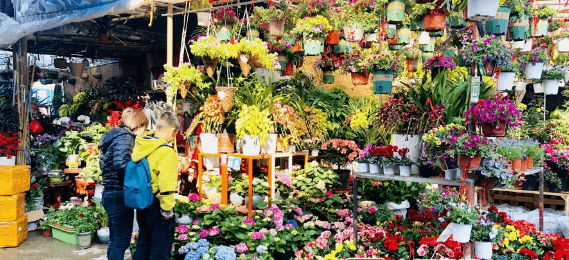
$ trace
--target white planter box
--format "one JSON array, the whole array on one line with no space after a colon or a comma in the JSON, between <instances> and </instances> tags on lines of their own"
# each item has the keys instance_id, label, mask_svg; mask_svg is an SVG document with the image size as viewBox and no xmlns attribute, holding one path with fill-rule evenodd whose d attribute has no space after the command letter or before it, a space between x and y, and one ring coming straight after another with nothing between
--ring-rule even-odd
<instances>
[{"instance_id":1,"label":"white planter box","mask_svg":"<svg viewBox=\"0 0 569 260\"><path fill-rule=\"evenodd\" d=\"M517 81L515 84L515 90L518 91L523 91L521 90L525 91L526 89L526 85L528 84L524 81Z\"/></svg>"},{"instance_id":2,"label":"white planter box","mask_svg":"<svg viewBox=\"0 0 569 260\"><path fill-rule=\"evenodd\" d=\"M369 172L372 174L380 174L381 170L381 166L377 164L369 164Z\"/></svg>"},{"instance_id":3,"label":"white planter box","mask_svg":"<svg viewBox=\"0 0 569 260\"><path fill-rule=\"evenodd\" d=\"M533 84L534 92L535 93L544 93L544 88L542 83L535 83Z\"/></svg>"},{"instance_id":4,"label":"white planter box","mask_svg":"<svg viewBox=\"0 0 569 260\"><path fill-rule=\"evenodd\" d=\"M453 237L455 241L461 243L465 243L469 242L472 228L472 225L466 225L454 223L450 223L453 224L452 229Z\"/></svg>"},{"instance_id":5,"label":"white planter box","mask_svg":"<svg viewBox=\"0 0 569 260\"><path fill-rule=\"evenodd\" d=\"M515 72L501 72L499 76L497 84L498 84L498 90L501 91L508 91L513 89L515 77Z\"/></svg>"},{"instance_id":6,"label":"white planter box","mask_svg":"<svg viewBox=\"0 0 569 260\"><path fill-rule=\"evenodd\" d=\"M557 40L557 48L558 52L569 52L569 37L565 37Z\"/></svg>"},{"instance_id":7,"label":"white planter box","mask_svg":"<svg viewBox=\"0 0 569 260\"><path fill-rule=\"evenodd\" d=\"M525 69L526 79L540 79L544 67L544 63L540 62L538 63L527 63Z\"/></svg>"},{"instance_id":8,"label":"white planter box","mask_svg":"<svg viewBox=\"0 0 569 260\"><path fill-rule=\"evenodd\" d=\"M11 166L16 164L16 156L12 156L9 160L7 157L0 157L0 165L9 165Z\"/></svg>"},{"instance_id":9,"label":"white planter box","mask_svg":"<svg viewBox=\"0 0 569 260\"><path fill-rule=\"evenodd\" d=\"M343 28L345 37L346 37L346 40L351 41L359 41L363 39L364 33L364 28L362 25L350 24L352 25L348 25Z\"/></svg>"},{"instance_id":10,"label":"white planter box","mask_svg":"<svg viewBox=\"0 0 569 260\"><path fill-rule=\"evenodd\" d=\"M497 11L499 4L499 0L468 0L467 5L467 16L469 20L476 21L484 21L492 19L496 16Z\"/></svg>"},{"instance_id":11,"label":"white planter box","mask_svg":"<svg viewBox=\"0 0 569 260\"><path fill-rule=\"evenodd\" d=\"M548 95L557 95L559 88L559 80L545 80L543 84L544 86L545 94Z\"/></svg>"}]
</instances>

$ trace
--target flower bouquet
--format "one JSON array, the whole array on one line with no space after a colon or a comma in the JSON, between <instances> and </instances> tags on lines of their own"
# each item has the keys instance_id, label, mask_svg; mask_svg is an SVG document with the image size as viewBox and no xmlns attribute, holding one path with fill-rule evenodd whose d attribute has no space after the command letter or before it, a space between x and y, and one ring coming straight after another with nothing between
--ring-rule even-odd
<instances>
[{"instance_id":1,"label":"flower bouquet","mask_svg":"<svg viewBox=\"0 0 569 260\"><path fill-rule=\"evenodd\" d=\"M457 136L453 136L450 141L450 144L453 146L449 154L458 156L458 165L460 169L478 169L483 158L487 157L495 153L495 144L484 136L475 134L464 133L464 134Z\"/></svg>"},{"instance_id":2,"label":"flower bouquet","mask_svg":"<svg viewBox=\"0 0 569 260\"><path fill-rule=\"evenodd\" d=\"M505 133L506 127L520 125L523 118L518 110L511 100L496 98L483 100L482 99L476 107L472 108L465 112L465 117L468 122L474 122L475 125L482 126L483 133L487 136L503 136Z\"/></svg>"}]
</instances>

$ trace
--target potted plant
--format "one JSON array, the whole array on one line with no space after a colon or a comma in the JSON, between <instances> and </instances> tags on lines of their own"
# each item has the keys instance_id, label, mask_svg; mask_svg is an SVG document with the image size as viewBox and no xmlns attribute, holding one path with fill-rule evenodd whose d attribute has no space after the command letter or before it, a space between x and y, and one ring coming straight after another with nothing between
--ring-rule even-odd
<instances>
[{"instance_id":1,"label":"potted plant","mask_svg":"<svg viewBox=\"0 0 569 260\"><path fill-rule=\"evenodd\" d=\"M464 46L462 52L463 60L472 65L471 75L476 75L476 69L485 75L489 76L493 75L499 60L503 60L500 56L504 52L509 52L511 56L511 49L507 48L502 41L492 35L476 40L469 44Z\"/></svg>"},{"instance_id":2,"label":"potted plant","mask_svg":"<svg viewBox=\"0 0 569 260\"><path fill-rule=\"evenodd\" d=\"M57 210L52 207L46 215L46 220L52 228L52 233L54 238L71 244L78 245L83 249L90 247L91 242L94 235L93 231L97 229L97 216L98 214L95 207L90 206L88 201L81 201L76 198L72 198L72 200L60 205Z\"/></svg>"},{"instance_id":3,"label":"potted plant","mask_svg":"<svg viewBox=\"0 0 569 260\"><path fill-rule=\"evenodd\" d=\"M341 188L347 188L348 184L348 180L350 175L350 170L344 170L341 168L352 162L358 157L359 149L355 142L350 140L335 139L331 139L322 144L319 154L319 158L329 163L338 167L336 171L340 178Z\"/></svg>"},{"instance_id":4,"label":"potted plant","mask_svg":"<svg viewBox=\"0 0 569 260\"><path fill-rule=\"evenodd\" d=\"M313 66L314 69L321 70L323 74L322 81L323 84L332 84L334 83L335 75L334 76L335 71L339 69L341 67L341 63L340 59L336 58L332 58L325 56L321 57L321 58L314 61Z\"/></svg>"},{"instance_id":5,"label":"potted plant","mask_svg":"<svg viewBox=\"0 0 569 260\"><path fill-rule=\"evenodd\" d=\"M318 55L323 52L324 48L324 44L323 37L327 36L329 31L331 30L331 26L327 18L320 15L313 17L307 17L298 21L296 27L292 31L293 34L303 37L304 41L304 51L305 55Z\"/></svg>"},{"instance_id":6,"label":"potted plant","mask_svg":"<svg viewBox=\"0 0 569 260\"><path fill-rule=\"evenodd\" d=\"M369 73L371 69L370 65L363 55L352 54L344 58L341 63L343 71L351 74L352 84L357 85L364 85L368 84L369 77Z\"/></svg>"},{"instance_id":7,"label":"potted plant","mask_svg":"<svg viewBox=\"0 0 569 260\"><path fill-rule=\"evenodd\" d=\"M458 163L459 169L478 169L482 160L482 158L495 153L495 146L493 142L484 136L475 134L464 133L464 134L454 137L450 144L454 146L450 153L453 155L458 155Z\"/></svg>"},{"instance_id":8,"label":"potted plant","mask_svg":"<svg viewBox=\"0 0 569 260\"><path fill-rule=\"evenodd\" d=\"M557 50L562 53L569 52L569 28L564 28L560 29L559 35L556 41Z\"/></svg>"},{"instance_id":9,"label":"potted plant","mask_svg":"<svg viewBox=\"0 0 569 260\"><path fill-rule=\"evenodd\" d=\"M237 58L238 54L238 50L230 44L224 43L220 41L217 37L211 36L200 36L197 40L193 41L190 48L192 53L196 56L201 57L203 61L206 68L206 71L209 77L213 77L215 69L217 65L220 60L226 60L230 58Z\"/></svg>"},{"instance_id":10,"label":"potted plant","mask_svg":"<svg viewBox=\"0 0 569 260\"><path fill-rule=\"evenodd\" d=\"M166 93L168 104L171 104L173 99L176 95L179 89L182 98L184 100L193 83L197 88L202 89L209 87L210 83L204 83L205 77L202 70L198 68L193 67L188 63L184 63L177 67L173 67L169 65L163 65L166 70L162 79L162 80L169 83L169 87L166 89Z\"/></svg>"},{"instance_id":11,"label":"potted plant","mask_svg":"<svg viewBox=\"0 0 569 260\"><path fill-rule=\"evenodd\" d=\"M230 40L232 36L232 32L234 23L238 22L238 18L235 12L232 8L223 8L219 9L216 9L213 14L214 23L217 27L217 38L222 41L226 41Z\"/></svg>"},{"instance_id":12,"label":"potted plant","mask_svg":"<svg viewBox=\"0 0 569 260\"><path fill-rule=\"evenodd\" d=\"M299 58L294 57L298 55L293 51L293 45L287 41L282 40L278 40L280 41L266 43L270 53L277 53L277 59L280 66L279 70L284 72L287 68L287 64L291 63Z\"/></svg>"},{"instance_id":13,"label":"potted plant","mask_svg":"<svg viewBox=\"0 0 569 260\"><path fill-rule=\"evenodd\" d=\"M382 167L383 167L383 174L388 175L394 175L395 171L396 161L394 157L394 153L398 151L398 148L395 146L389 145L387 146L381 146L373 147L372 149L372 153L376 156L377 164Z\"/></svg>"},{"instance_id":14,"label":"potted plant","mask_svg":"<svg viewBox=\"0 0 569 260\"><path fill-rule=\"evenodd\" d=\"M554 17L558 12L554 10L551 9L548 5L544 5L544 6L539 7L535 13L534 21L531 22L530 27L530 32L531 36L538 36L536 37L545 36L547 33L549 24L548 19Z\"/></svg>"},{"instance_id":15,"label":"potted plant","mask_svg":"<svg viewBox=\"0 0 569 260\"><path fill-rule=\"evenodd\" d=\"M513 54L512 50L507 47L502 46L500 51L503 55L496 56L497 64L500 70L497 74L498 78L497 87L499 91L508 91L513 89L514 83L516 76L517 71L521 68L513 63Z\"/></svg>"},{"instance_id":16,"label":"potted plant","mask_svg":"<svg viewBox=\"0 0 569 260\"><path fill-rule=\"evenodd\" d=\"M241 68L244 76L248 76L251 69L251 64L263 67L271 71L273 71L280 68L280 64L277 60L277 55L274 53L269 53L269 50L267 44L258 38L251 41L243 37L238 43L234 44L234 47L239 54L238 61Z\"/></svg>"},{"instance_id":17,"label":"potted plant","mask_svg":"<svg viewBox=\"0 0 569 260\"><path fill-rule=\"evenodd\" d=\"M202 153L215 154L218 152L218 139L216 134L220 132L219 126L225 121L224 112L220 98L216 95L212 95L206 99L197 116L193 120L189 128L186 133L186 135L192 134L194 130L201 124L201 129L200 138L202 145Z\"/></svg>"},{"instance_id":18,"label":"potted plant","mask_svg":"<svg viewBox=\"0 0 569 260\"><path fill-rule=\"evenodd\" d=\"M413 161L406 157L409 151L410 150L406 148L402 148L397 151L400 157L400 158L396 160L396 164L399 166L399 170L400 176L409 177L411 174L411 167L414 163Z\"/></svg>"},{"instance_id":19,"label":"potted plant","mask_svg":"<svg viewBox=\"0 0 569 260\"><path fill-rule=\"evenodd\" d=\"M365 148L359 151L358 164L358 172L361 173L366 173L370 172L370 163L372 154L370 153L373 146L371 144L367 144ZM377 167L377 171L375 173L376 175L379 171L379 167Z\"/></svg>"},{"instance_id":20,"label":"potted plant","mask_svg":"<svg viewBox=\"0 0 569 260\"><path fill-rule=\"evenodd\" d=\"M472 236L471 238L474 242L476 257L483 259L492 259L493 252L492 251L492 243L500 240L503 234L499 234L501 233L498 228L495 227L493 222L482 219L479 222L474 224L472 230Z\"/></svg>"},{"instance_id":21,"label":"potted plant","mask_svg":"<svg viewBox=\"0 0 569 260\"><path fill-rule=\"evenodd\" d=\"M397 24L402 22L404 18L405 14L405 7L406 1L404 0L390 0L386 8L386 13L387 21L388 23Z\"/></svg>"},{"instance_id":22,"label":"potted plant","mask_svg":"<svg viewBox=\"0 0 569 260\"><path fill-rule=\"evenodd\" d=\"M460 5L457 9L463 10L466 6L467 14L467 19L473 21L482 21L487 20L490 18L495 18L496 14L500 1L498 0L469 0L465 1L461 1Z\"/></svg>"},{"instance_id":23,"label":"potted plant","mask_svg":"<svg viewBox=\"0 0 569 260\"><path fill-rule=\"evenodd\" d=\"M528 17L532 16L535 12L533 3L529 0L513 0L508 2L511 9L510 19L508 28L510 40L517 41L523 41L526 37L526 32L528 28L529 24Z\"/></svg>"},{"instance_id":24,"label":"potted plant","mask_svg":"<svg viewBox=\"0 0 569 260\"><path fill-rule=\"evenodd\" d=\"M110 231L108 225L108 214L101 203L100 202L96 202L96 207L98 223L99 223L99 228L97 231L97 238L98 236L100 242L105 244L109 244L108 243L110 239Z\"/></svg>"},{"instance_id":25,"label":"potted plant","mask_svg":"<svg viewBox=\"0 0 569 260\"><path fill-rule=\"evenodd\" d=\"M441 55L437 55L430 58L426 61L424 65L424 69L432 71L431 72L431 78L434 80L440 73L445 71L445 70L449 69L451 70L456 68L456 64L454 62L452 58L443 56Z\"/></svg>"},{"instance_id":26,"label":"potted plant","mask_svg":"<svg viewBox=\"0 0 569 260\"><path fill-rule=\"evenodd\" d=\"M419 176L423 178L428 178L432 176L437 176L434 174L438 174L435 171L434 164L435 162L425 154L421 154L419 158L416 163L417 167L418 165Z\"/></svg>"},{"instance_id":27,"label":"potted plant","mask_svg":"<svg viewBox=\"0 0 569 260\"><path fill-rule=\"evenodd\" d=\"M196 193L192 193L187 196L181 196L176 199L176 203L174 209L176 216L176 223L183 225L189 225L193 222L193 218L190 216L194 214L194 212L197 207L193 203L199 203L199 195L195 194Z\"/></svg>"},{"instance_id":28,"label":"potted plant","mask_svg":"<svg viewBox=\"0 0 569 260\"><path fill-rule=\"evenodd\" d=\"M291 176L285 171L277 171L275 174L275 178L276 189L278 192L276 195L282 199L287 199L293 190L293 181Z\"/></svg>"},{"instance_id":29,"label":"potted plant","mask_svg":"<svg viewBox=\"0 0 569 260\"><path fill-rule=\"evenodd\" d=\"M198 12L196 13L197 17L197 25L201 27L208 27L212 19L211 12L207 11L203 12ZM212 3L208 0L196 0L195 2L194 0L190 6L190 10L197 10L204 9L212 7Z\"/></svg>"},{"instance_id":30,"label":"potted plant","mask_svg":"<svg viewBox=\"0 0 569 260\"><path fill-rule=\"evenodd\" d=\"M440 9L434 8L429 11L426 12L424 16L423 21L425 31L431 32L444 30L446 20L445 19L445 11Z\"/></svg>"},{"instance_id":31,"label":"potted plant","mask_svg":"<svg viewBox=\"0 0 569 260\"><path fill-rule=\"evenodd\" d=\"M30 183L31 183L29 192L27 192L25 197L26 203L26 212L34 211L43 209L44 201L43 197L44 195L44 189L46 188L45 183L47 180L47 178L44 178L37 180L35 176L32 176Z\"/></svg>"},{"instance_id":32,"label":"potted plant","mask_svg":"<svg viewBox=\"0 0 569 260\"><path fill-rule=\"evenodd\" d=\"M493 99L481 100L478 106L470 109L465 113L465 116L469 122L473 122L477 125L482 127L484 135L489 136L504 136L506 127L520 125L523 118L520 114L520 112L515 106L511 100L496 98Z\"/></svg>"},{"instance_id":33,"label":"potted plant","mask_svg":"<svg viewBox=\"0 0 569 260\"><path fill-rule=\"evenodd\" d=\"M565 73L558 67L553 67L542 71L541 78L543 82L545 93L547 95L557 95L559 88L560 84L560 80L564 80L565 78Z\"/></svg>"},{"instance_id":34,"label":"potted plant","mask_svg":"<svg viewBox=\"0 0 569 260\"><path fill-rule=\"evenodd\" d=\"M257 106L250 106L244 105L241 109L235 124L236 128L237 137L241 139L241 145L244 155L260 155L261 146L267 138L270 130L274 123L270 118L269 111L265 110L261 111Z\"/></svg>"},{"instance_id":35,"label":"potted plant","mask_svg":"<svg viewBox=\"0 0 569 260\"><path fill-rule=\"evenodd\" d=\"M418 68L419 62L422 56L422 55L421 51L416 48L406 48L402 50L401 54L406 60L406 67L408 72L416 72Z\"/></svg>"},{"instance_id":36,"label":"potted plant","mask_svg":"<svg viewBox=\"0 0 569 260\"><path fill-rule=\"evenodd\" d=\"M5 132L0 132L0 165L15 165L16 161L16 155L20 149L18 146L20 142L19 138L17 133L12 131Z\"/></svg>"},{"instance_id":37,"label":"potted plant","mask_svg":"<svg viewBox=\"0 0 569 260\"><path fill-rule=\"evenodd\" d=\"M228 184L228 188L229 188L231 192L229 198L232 205L239 206L243 205L243 204L248 193L248 187L246 177L236 176L237 177L232 177Z\"/></svg>"},{"instance_id":38,"label":"potted plant","mask_svg":"<svg viewBox=\"0 0 569 260\"><path fill-rule=\"evenodd\" d=\"M277 132L284 136L284 146L288 146L288 149L285 149L285 152L293 152L296 148L297 145L303 142L302 137L308 134L308 129L301 114L298 112L291 106L287 104L282 105L281 101L274 101L272 108L272 118L276 124L273 130L271 129L268 140L271 143L266 145L274 148L265 150L275 151L277 144Z\"/></svg>"},{"instance_id":39,"label":"potted plant","mask_svg":"<svg viewBox=\"0 0 569 260\"><path fill-rule=\"evenodd\" d=\"M479 215L476 209L467 205L463 203L458 204L450 211L449 211L448 215L453 225L452 232L454 241L461 243L469 243L472 229L472 225L477 223Z\"/></svg>"},{"instance_id":40,"label":"potted plant","mask_svg":"<svg viewBox=\"0 0 569 260\"><path fill-rule=\"evenodd\" d=\"M386 205L388 209L393 211L393 214L401 216L405 219L407 214L408 209L410 205L409 199L418 198L420 194L425 191L426 185L421 183L416 183L400 181L382 181L382 186L380 190L377 195L378 200L382 202Z\"/></svg>"},{"instance_id":41,"label":"potted plant","mask_svg":"<svg viewBox=\"0 0 569 260\"><path fill-rule=\"evenodd\" d=\"M41 230L42 228L42 235L45 237L50 237L52 236L51 227L47 221L41 221L40 228Z\"/></svg>"},{"instance_id":42,"label":"potted plant","mask_svg":"<svg viewBox=\"0 0 569 260\"><path fill-rule=\"evenodd\" d=\"M399 61L398 57L394 55L386 54L376 54L366 58L366 61L369 65L368 71L369 70L373 72L373 88L375 94L390 94L392 89L392 85L396 71Z\"/></svg>"},{"instance_id":43,"label":"potted plant","mask_svg":"<svg viewBox=\"0 0 569 260\"><path fill-rule=\"evenodd\" d=\"M528 53L520 58L525 65L525 69L526 79L540 79L545 63L549 58L547 49L543 47L537 47L533 49Z\"/></svg>"},{"instance_id":44,"label":"potted plant","mask_svg":"<svg viewBox=\"0 0 569 260\"><path fill-rule=\"evenodd\" d=\"M521 160L523 156L522 146L521 148L515 141L504 140L500 140L498 143L497 148L497 153L502 156L506 158L507 160L511 162L511 166L512 170L517 171L522 171L521 168Z\"/></svg>"},{"instance_id":45,"label":"potted plant","mask_svg":"<svg viewBox=\"0 0 569 260\"><path fill-rule=\"evenodd\" d=\"M495 18L486 22L485 28L487 33L497 35L504 35L507 31L508 27L508 23L511 11L511 8L507 5L501 5L498 9Z\"/></svg>"}]
</instances>

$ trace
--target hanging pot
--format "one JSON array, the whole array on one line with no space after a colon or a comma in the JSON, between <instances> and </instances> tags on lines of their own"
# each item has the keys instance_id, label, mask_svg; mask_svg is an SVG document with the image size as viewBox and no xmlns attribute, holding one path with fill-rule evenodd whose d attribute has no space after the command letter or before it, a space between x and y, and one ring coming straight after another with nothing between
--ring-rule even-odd
<instances>
[{"instance_id":1,"label":"hanging pot","mask_svg":"<svg viewBox=\"0 0 569 260\"><path fill-rule=\"evenodd\" d=\"M323 71L323 76L322 83L325 84L333 84L335 79L335 76L333 71Z\"/></svg>"},{"instance_id":2,"label":"hanging pot","mask_svg":"<svg viewBox=\"0 0 569 260\"><path fill-rule=\"evenodd\" d=\"M557 40L557 44L556 44L558 52L569 52L569 37L562 37L564 38L560 38Z\"/></svg>"},{"instance_id":3,"label":"hanging pot","mask_svg":"<svg viewBox=\"0 0 569 260\"><path fill-rule=\"evenodd\" d=\"M455 50L457 49L452 48L448 48L443 50L443 56L449 58L454 58L454 55L455 57L457 51Z\"/></svg>"},{"instance_id":4,"label":"hanging pot","mask_svg":"<svg viewBox=\"0 0 569 260\"><path fill-rule=\"evenodd\" d=\"M392 85L394 77L394 71L388 70L379 70L373 72L373 85L374 93L377 94L391 94L392 89Z\"/></svg>"},{"instance_id":5,"label":"hanging pot","mask_svg":"<svg viewBox=\"0 0 569 260\"><path fill-rule=\"evenodd\" d=\"M34 119L34 120L31 121L29 127L30 131L35 134L38 134L44 131L44 129L40 122Z\"/></svg>"},{"instance_id":6,"label":"hanging pot","mask_svg":"<svg viewBox=\"0 0 569 260\"><path fill-rule=\"evenodd\" d=\"M60 69L66 69L68 66L67 60L64 58L55 58L54 61L54 67Z\"/></svg>"},{"instance_id":7,"label":"hanging pot","mask_svg":"<svg viewBox=\"0 0 569 260\"><path fill-rule=\"evenodd\" d=\"M485 28L487 33L489 34L500 35L504 35L506 32L508 28L508 23L511 10L509 6L504 5L499 8L494 19L486 22Z\"/></svg>"},{"instance_id":8,"label":"hanging pot","mask_svg":"<svg viewBox=\"0 0 569 260\"><path fill-rule=\"evenodd\" d=\"M218 86L220 87L216 87L216 89L218 96L221 100L222 105L225 112L227 112L233 107L234 103L234 94L236 89L235 87L223 86Z\"/></svg>"},{"instance_id":9,"label":"hanging pot","mask_svg":"<svg viewBox=\"0 0 569 260\"><path fill-rule=\"evenodd\" d=\"M366 85L368 84L369 76L369 72L351 72L352 83L355 85Z\"/></svg>"},{"instance_id":10,"label":"hanging pot","mask_svg":"<svg viewBox=\"0 0 569 260\"><path fill-rule=\"evenodd\" d=\"M388 4L386 10L387 8L386 14L388 23L401 23L403 20L405 13L405 0L391 0Z\"/></svg>"},{"instance_id":11,"label":"hanging pot","mask_svg":"<svg viewBox=\"0 0 569 260\"><path fill-rule=\"evenodd\" d=\"M521 90L525 91L526 89L526 85L528 84L524 81L517 81L515 84L515 90L518 91L523 91Z\"/></svg>"},{"instance_id":12,"label":"hanging pot","mask_svg":"<svg viewBox=\"0 0 569 260\"><path fill-rule=\"evenodd\" d=\"M466 27L466 24L463 18L461 17L457 18L449 17L448 22L449 20L449 26L454 29L460 29Z\"/></svg>"},{"instance_id":13,"label":"hanging pot","mask_svg":"<svg viewBox=\"0 0 569 260\"><path fill-rule=\"evenodd\" d=\"M556 95L558 94L559 86L559 80L544 80L543 84L546 96L547 95Z\"/></svg>"},{"instance_id":14,"label":"hanging pot","mask_svg":"<svg viewBox=\"0 0 569 260\"><path fill-rule=\"evenodd\" d=\"M310 38L304 38L304 45L303 43L304 49L304 54L308 56L313 56L318 55L322 53L324 48L324 44L322 38L317 37L314 37Z\"/></svg>"},{"instance_id":15,"label":"hanging pot","mask_svg":"<svg viewBox=\"0 0 569 260\"><path fill-rule=\"evenodd\" d=\"M530 35L533 36L538 37L547 35L549 23L548 24L548 19L539 19L536 26L534 22L531 22L530 25Z\"/></svg>"},{"instance_id":16,"label":"hanging pot","mask_svg":"<svg viewBox=\"0 0 569 260\"><path fill-rule=\"evenodd\" d=\"M378 34L376 33L366 33L365 36L365 41L368 42L376 42L378 39Z\"/></svg>"},{"instance_id":17,"label":"hanging pot","mask_svg":"<svg viewBox=\"0 0 569 260\"><path fill-rule=\"evenodd\" d=\"M424 31L424 26L423 19L417 19L419 20L415 20L411 21L411 23L410 27L412 31Z\"/></svg>"},{"instance_id":18,"label":"hanging pot","mask_svg":"<svg viewBox=\"0 0 569 260\"><path fill-rule=\"evenodd\" d=\"M534 93L538 94L540 93L544 93L544 87L542 83L533 83L533 85Z\"/></svg>"},{"instance_id":19,"label":"hanging pot","mask_svg":"<svg viewBox=\"0 0 569 260\"><path fill-rule=\"evenodd\" d=\"M440 30L442 31L439 31L429 32L429 35L432 37L442 37L444 35L444 31Z\"/></svg>"},{"instance_id":20,"label":"hanging pot","mask_svg":"<svg viewBox=\"0 0 569 260\"><path fill-rule=\"evenodd\" d=\"M296 43L296 38L294 36L287 33L285 33L283 37L283 39L284 41L289 43L289 44L294 46Z\"/></svg>"},{"instance_id":21,"label":"hanging pot","mask_svg":"<svg viewBox=\"0 0 569 260\"><path fill-rule=\"evenodd\" d=\"M468 0L467 5L467 16L468 20L475 21L485 21L494 18L496 15L499 4L499 0Z\"/></svg>"},{"instance_id":22,"label":"hanging pot","mask_svg":"<svg viewBox=\"0 0 569 260\"><path fill-rule=\"evenodd\" d=\"M71 76L80 76L83 74L84 66L85 68L85 63L81 62L77 63L70 63L69 66Z\"/></svg>"},{"instance_id":23,"label":"hanging pot","mask_svg":"<svg viewBox=\"0 0 569 260\"><path fill-rule=\"evenodd\" d=\"M516 41L525 40L527 28L529 24L528 21L528 17L526 16L524 17L510 20L508 29L509 33L509 36L510 40Z\"/></svg>"},{"instance_id":24,"label":"hanging pot","mask_svg":"<svg viewBox=\"0 0 569 260\"><path fill-rule=\"evenodd\" d=\"M327 37L326 39L326 43L329 45L334 45L339 44L340 39L339 34L340 33L336 30L333 30L329 32Z\"/></svg>"},{"instance_id":25,"label":"hanging pot","mask_svg":"<svg viewBox=\"0 0 569 260\"><path fill-rule=\"evenodd\" d=\"M407 27L404 27L397 29L397 44L405 45L410 43L411 41L411 30Z\"/></svg>"},{"instance_id":26,"label":"hanging pot","mask_svg":"<svg viewBox=\"0 0 569 260\"><path fill-rule=\"evenodd\" d=\"M497 83L499 92L500 91L509 91L513 89L515 77L515 72L500 72Z\"/></svg>"},{"instance_id":27,"label":"hanging pot","mask_svg":"<svg viewBox=\"0 0 569 260\"><path fill-rule=\"evenodd\" d=\"M396 25L392 24L388 24L386 28L385 28L388 40L389 39L395 39L395 40L395 44L396 42L395 36L396 38L396 33L397 29ZM391 44L392 43L388 41L388 43L389 43Z\"/></svg>"},{"instance_id":28,"label":"hanging pot","mask_svg":"<svg viewBox=\"0 0 569 260\"><path fill-rule=\"evenodd\" d=\"M524 41L524 46L522 50L522 52L527 53L531 51L533 47L533 38L529 38Z\"/></svg>"},{"instance_id":29,"label":"hanging pot","mask_svg":"<svg viewBox=\"0 0 569 260\"><path fill-rule=\"evenodd\" d=\"M210 78L214 76L214 73L216 69L219 59L217 58L213 59L209 58L211 57L205 56L201 58L203 59L202 60L206 69L206 72L207 74Z\"/></svg>"},{"instance_id":30,"label":"hanging pot","mask_svg":"<svg viewBox=\"0 0 569 260\"><path fill-rule=\"evenodd\" d=\"M407 68L408 72L416 72L418 68L419 58L414 58L416 59L408 59L407 62Z\"/></svg>"},{"instance_id":31,"label":"hanging pot","mask_svg":"<svg viewBox=\"0 0 569 260\"><path fill-rule=\"evenodd\" d=\"M196 13L197 17L197 25L201 27L208 27L212 19L211 18L211 13L209 12L198 12Z\"/></svg>"},{"instance_id":32,"label":"hanging pot","mask_svg":"<svg viewBox=\"0 0 569 260\"><path fill-rule=\"evenodd\" d=\"M289 76L294 74L294 64L291 62L287 62L286 65L285 69L282 73L283 76Z\"/></svg>"},{"instance_id":33,"label":"hanging pot","mask_svg":"<svg viewBox=\"0 0 569 260\"><path fill-rule=\"evenodd\" d=\"M287 19L281 18L283 19L278 19L275 17L270 17L269 20L269 33L273 36L283 36L284 34L284 28L286 20Z\"/></svg>"},{"instance_id":34,"label":"hanging pot","mask_svg":"<svg viewBox=\"0 0 569 260\"><path fill-rule=\"evenodd\" d=\"M418 44L423 45L427 45L431 43L431 37L430 37L428 32L424 31L422 31L420 35L418 40ZM434 45L433 46L434 48Z\"/></svg>"},{"instance_id":35,"label":"hanging pot","mask_svg":"<svg viewBox=\"0 0 569 260\"><path fill-rule=\"evenodd\" d=\"M338 44L334 46L334 52L338 54L342 54L349 53L350 49L349 47L349 43L345 40L340 40Z\"/></svg>"},{"instance_id":36,"label":"hanging pot","mask_svg":"<svg viewBox=\"0 0 569 260\"><path fill-rule=\"evenodd\" d=\"M344 37L349 41L359 41L363 39L364 33L364 28L362 25L356 24L349 24L351 25L344 26L343 31L344 29Z\"/></svg>"},{"instance_id":37,"label":"hanging pot","mask_svg":"<svg viewBox=\"0 0 569 260\"><path fill-rule=\"evenodd\" d=\"M540 79L544 67L544 63L543 62L540 62L536 63L527 63L525 69L526 79Z\"/></svg>"},{"instance_id":38,"label":"hanging pot","mask_svg":"<svg viewBox=\"0 0 569 260\"><path fill-rule=\"evenodd\" d=\"M434 14L434 15L428 12L429 13L424 16L423 20L425 31L439 31L444 30L445 24L445 16L442 14Z\"/></svg>"},{"instance_id":39,"label":"hanging pot","mask_svg":"<svg viewBox=\"0 0 569 260\"><path fill-rule=\"evenodd\" d=\"M434 56L434 53L432 52L423 52L422 55L422 62L425 63Z\"/></svg>"},{"instance_id":40,"label":"hanging pot","mask_svg":"<svg viewBox=\"0 0 569 260\"><path fill-rule=\"evenodd\" d=\"M475 170L479 168L480 166L481 161L481 157L479 156L472 156L472 157L460 154L458 156L458 165L460 169L467 168L465 169Z\"/></svg>"},{"instance_id":41,"label":"hanging pot","mask_svg":"<svg viewBox=\"0 0 569 260\"><path fill-rule=\"evenodd\" d=\"M484 123L482 126L482 130L484 135L488 137L501 137L505 135L506 123L505 121L495 121L491 123Z\"/></svg>"},{"instance_id":42,"label":"hanging pot","mask_svg":"<svg viewBox=\"0 0 569 260\"><path fill-rule=\"evenodd\" d=\"M402 45L396 44L389 44L389 49L392 50L400 50L402 47Z\"/></svg>"},{"instance_id":43,"label":"hanging pot","mask_svg":"<svg viewBox=\"0 0 569 260\"><path fill-rule=\"evenodd\" d=\"M514 49L519 49L519 50L523 49L525 45L525 41L512 41L513 42L510 42L513 50Z\"/></svg>"},{"instance_id":44,"label":"hanging pot","mask_svg":"<svg viewBox=\"0 0 569 260\"><path fill-rule=\"evenodd\" d=\"M218 26L217 37L220 41L227 41L231 40L232 34L233 23L225 23L227 24L220 25Z\"/></svg>"},{"instance_id":45,"label":"hanging pot","mask_svg":"<svg viewBox=\"0 0 569 260\"><path fill-rule=\"evenodd\" d=\"M434 39L430 39L430 40L429 44L423 45L422 46L422 51L425 52L434 52L435 48L435 41Z\"/></svg>"}]
</instances>

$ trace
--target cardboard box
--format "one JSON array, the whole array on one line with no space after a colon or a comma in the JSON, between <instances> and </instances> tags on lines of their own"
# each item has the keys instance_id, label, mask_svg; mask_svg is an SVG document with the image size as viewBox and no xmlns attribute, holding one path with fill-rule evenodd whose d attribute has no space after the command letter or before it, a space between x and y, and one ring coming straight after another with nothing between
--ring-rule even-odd
<instances>
[{"instance_id":1,"label":"cardboard box","mask_svg":"<svg viewBox=\"0 0 569 260\"><path fill-rule=\"evenodd\" d=\"M0 248L5 247L15 247L20 245L27 237L28 232L27 228L28 226L27 215L23 214L17 221L4 222L0 222Z\"/></svg>"},{"instance_id":2,"label":"cardboard box","mask_svg":"<svg viewBox=\"0 0 569 260\"><path fill-rule=\"evenodd\" d=\"M32 222L37 221L43 218L44 217L44 213L43 210L35 210L37 211L32 211L24 213L27 215L28 221L28 222Z\"/></svg>"},{"instance_id":3,"label":"cardboard box","mask_svg":"<svg viewBox=\"0 0 569 260\"><path fill-rule=\"evenodd\" d=\"M24 192L30 190L30 166L0 166L0 183L3 185L0 185L0 195L12 195Z\"/></svg>"},{"instance_id":4,"label":"cardboard box","mask_svg":"<svg viewBox=\"0 0 569 260\"><path fill-rule=\"evenodd\" d=\"M0 215L0 222L17 221L25 212L25 193L19 193L19 194L7 196L0 196L0 212L2 212Z\"/></svg>"}]
</instances>

